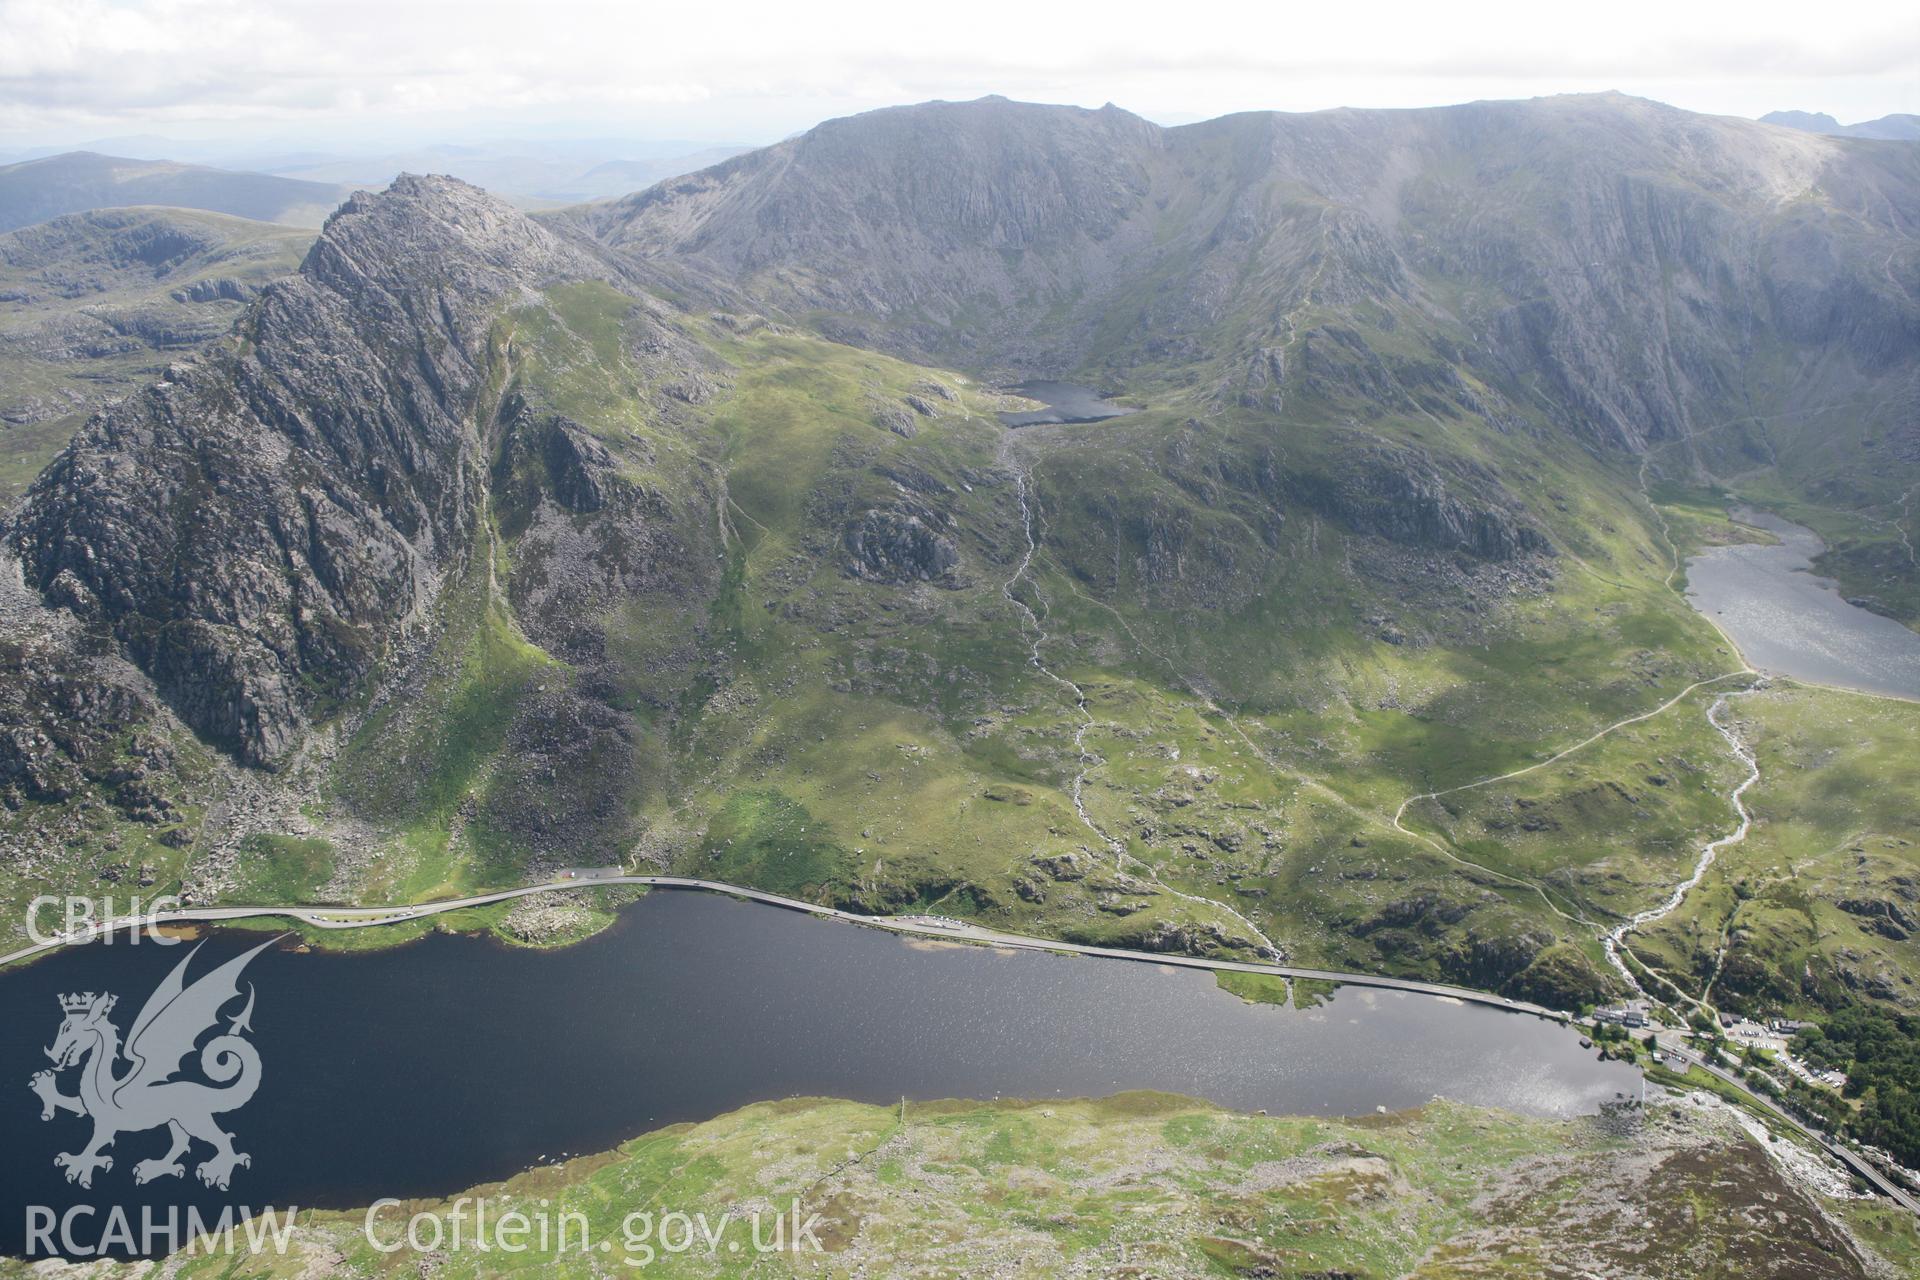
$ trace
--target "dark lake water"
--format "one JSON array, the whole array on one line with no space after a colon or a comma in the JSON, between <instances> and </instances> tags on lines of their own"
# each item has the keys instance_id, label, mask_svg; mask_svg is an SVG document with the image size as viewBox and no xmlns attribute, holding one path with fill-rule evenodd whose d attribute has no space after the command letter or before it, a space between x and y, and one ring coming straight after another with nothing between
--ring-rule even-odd
<instances>
[{"instance_id":1,"label":"dark lake water","mask_svg":"<svg viewBox=\"0 0 1920 1280\"><path fill-rule=\"evenodd\" d=\"M1688 598L1729 633L1749 662L1758 669L1814 682L1920 699L1920 635L1897 622L1846 602L1830 580L1811 572L1812 559L1824 549L1821 539L1808 529L1766 512L1740 511L1737 518L1778 536L1778 545L1748 544L1715 548L1687 561Z\"/></svg>"},{"instance_id":2,"label":"dark lake water","mask_svg":"<svg viewBox=\"0 0 1920 1280\"><path fill-rule=\"evenodd\" d=\"M1545 1114L1577 1114L1639 1087L1639 1072L1580 1049L1575 1034L1543 1020L1424 996L1346 988L1312 1011L1249 1005L1217 988L1208 974L1123 962L909 942L892 935L702 893L658 891L627 909L612 929L574 948L536 953L475 938L438 936L399 949L358 954L261 953L245 972L257 994L253 1038L263 1062L259 1094L221 1121L253 1159L226 1194L206 1191L189 1178L133 1187L133 1163L163 1152L162 1132L123 1134L90 1193L67 1184L51 1159L82 1144L89 1124L67 1113L43 1123L28 1085L60 1023L59 992L115 991L121 1030L188 947L91 943L0 978L0 1254L24 1249L24 1206L201 1205L345 1206L456 1191L562 1155L602 1150L659 1125L710 1117L755 1100L820 1094L864 1100L1084 1096L1151 1087L1279 1113L1356 1114L1447 1097ZM259 941L259 935L213 933L193 962L194 976Z\"/></svg>"},{"instance_id":3,"label":"dark lake water","mask_svg":"<svg viewBox=\"0 0 1920 1280\"><path fill-rule=\"evenodd\" d=\"M1015 428L1034 425L1097 422L1130 414L1136 410L1103 399L1095 389L1076 384L1046 380L1024 382L1010 389L1017 394L1044 403L1045 409L1016 413L1003 413L999 415L1004 425Z\"/></svg>"}]
</instances>

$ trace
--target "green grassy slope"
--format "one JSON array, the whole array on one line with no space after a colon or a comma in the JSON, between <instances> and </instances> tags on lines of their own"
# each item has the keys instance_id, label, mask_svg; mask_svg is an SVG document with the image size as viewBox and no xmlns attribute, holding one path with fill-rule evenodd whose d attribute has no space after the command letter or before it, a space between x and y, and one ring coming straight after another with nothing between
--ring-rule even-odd
<instances>
[{"instance_id":1,"label":"green grassy slope","mask_svg":"<svg viewBox=\"0 0 1920 1280\"><path fill-rule=\"evenodd\" d=\"M1912 747L1920 728L1920 705L1785 684L1739 701L1734 722L1756 753L1762 779L1747 795L1756 820L1748 840L1727 850L1694 896L1645 939L1644 954L1695 992L1707 992L1724 1005L1756 1011L1781 1007L1816 1017L1821 1009L1868 997L1909 1006L1920 972L1912 938L1920 871L1920 773Z\"/></svg>"},{"instance_id":2,"label":"green grassy slope","mask_svg":"<svg viewBox=\"0 0 1920 1280\"><path fill-rule=\"evenodd\" d=\"M9 507L94 408L162 375L168 361L185 357L228 332L253 289L294 271L312 238L312 232L195 210L135 208L72 215L0 235L0 417L0 510Z\"/></svg>"},{"instance_id":3,"label":"green grassy slope","mask_svg":"<svg viewBox=\"0 0 1920 1280\"><path fill-rule=\"evenodd\" d=\"M1913 1224L1797 1187L1725 1111L1672 1105L1610 1121L1547 1122L1437 1102L1419 1110L1352 1121L1233 1115L1186 1099L1136 1092L1101 1101L910 1104L901 1109L795 1098L645 1135L617 1149L477 1189L495 1223L508 1213L547 1214L547 1247L535 1232L508 1241L533 1246L511 1252L473 1247L474 1206L464 1204L463 1246L423 1254L375 1250L361 1211L303 1214L286 1255L178 1257L167 1266L181 1276L294 1276L316 1267L387 1276L429 1264L441 1275L595 1275L619 1263L667 1276L920 1276L1138 1274L1172 1277L1303 1275L1442 1277L1509 1275L1865 1276L1915 1257ZM451 1213L451 1199L391 1207L376 1218L373 1236L383 1247L404 1237L408 1213ZM755 1253L751 1219L757 1210L763 1243L773 1240L773 1214L786 1214L783 1250ZM701 1215L715 1237L687 1247L674 1214Z\"/></svg>"},{"instance_id":4,"label":"green grassy slope","mask_svg":"<svg viewBox=\"0 0 1920 1280\"><path fill-rule=\"evenodd\" d=\"M1603 998L1612 982L1596 940L1614 921L1658 901L1731 817L1724 797L1740 770L1704 711L1741 662L1675 590L1679 557L1702 541L1740 536L1706 491L1661 488L1656 512L1635 469L1516 414L1499 425L1448 392L1380 404L1364 390L1369 357L1347 343L1280 407L1227 406L1172 367L1143 367L1136 415L1108 423L1007 433L992 416L1001 401L969 380L749 316L680 311L597 282L526 296L498 318L476 427L489 452L488 508L461 573L441 595L428 643L370 704L337 708L338 751L308 770L299 847L252 840L239 858L296 864L216 882L229 899L278 884L331 898L424 900L586 863L702 874L871 911L931 910L1040 934L1140 948L1282 953L1298 963L1441 977L1569 1005ZM1401 385L1454 386L1402 351ZM1385 325L1363 339L1394 355L1405 331ZM1537 770L1602 729L1667 708ZM212 851L194 844L165 863L188 872ZM1454 790L1520 769L1512 783Z\"/></svg>"},{"instance_id":5,"label":"green grassy slope","mask_svg":"<svg viewBox=\"0 0 1920 1280\"><path fill-rule=\"evenodd\" d=\"M1263 937L1297 960L1447 976L1573 999L1598 990L1590 917L1655 892L1668 863L1653 862L1630 884L1603 887L1555 850L1440 850L1391 824L1406 796L1528 764L1727 667L1716 636L1664 585L1666 554L1626 478L1581 451L1493 432L1463 416L1441 437L1425 417L1379 419L1363 435L1366 448L1433 459L1467 502L1507 480L1559 554L1503 563L1381 536L1347 510L1324 512L1293 496L1340 485L1356 440L1326 427L1312 401L1284 416L1241 411L1202 420L1182 410L1183 393L1120 423L1007 435L970 381L748 318L658 318L598 285L565 287L502 321L500 397L558 410L609 447L634 485L699 496L671 510L682 544L710 547L722 570L678 597L643 594L601 602L592 653L540 652L538 608L552 540L518 480L501 482L490 543L446 602L434 678L374 713L341 758L332 811L391 831L387 852L344 874L353 895L423 897L514 879L515 845L486 815L553 804L549 787L512 765L515 718L531 715L526 681L612 682L637 746L612 777L620 802L572 859L697 872L871 910L933 910L1064 937L1134 946L1255 949ZM954 565L929 580L851 568L850 531L870 512L911 511L952 546ZM662 395L644 352L663 343L708 372L713 394L689 404ZM1021 486L1028 491L1034 553L1026 566Z\"/></svg>"}]
</instances>

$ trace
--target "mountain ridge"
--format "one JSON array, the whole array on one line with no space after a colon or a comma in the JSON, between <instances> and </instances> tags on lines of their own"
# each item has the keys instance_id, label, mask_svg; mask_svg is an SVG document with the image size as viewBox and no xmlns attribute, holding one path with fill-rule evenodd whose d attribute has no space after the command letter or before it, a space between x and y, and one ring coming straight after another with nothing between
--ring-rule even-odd
<instances>
[{"instance_id":1,"label":"mountain ridge","mask_svg":"<svg viewBox=\"0 0 1920 1280\"><path fill-rule=\"evenodd\" d=\"M1215 329L1241 362L1290 337L1285 324L1319 302L1381 304L1425 323L1441 317L1438 296L1496 271L1485 316L1455 315L1463 353L1490 347L1487 373L1509 384L1546 375L1581 411L1562 425L1602 430L1634 447L1682 432L1687 421L1724 401L1744 354L1710 334L1673 334L1639 372L1607 333L1662 330L1657 274L1682 267L1690 304L1759 319L1794 341L1823 338L1821 311L1868 317L1878 332L1837 337L1871 361L1911 350L1920 326L1910 291L1891 278L1907 229L1889 214L1920 190L1920 170L1908 152L1861 154L1807 135L1803 142L1752 123L1698 116L1615 94L1396 112L1252 113L1165 130L1134 117L995 100L891 109L847 120L579 215L600 240L698 289L704 277L747 289L853 340L920 358L982 364L1013 377L1079 371L1094 374L1202 353L1192 338ZM1793 235L1882 241L1895 255L1845 279L1751 274L1733 254L1797 264ZM1029 191L1025 168L967 167L968 154L1011 155L1043 123L1054 130L1043 189L1057 196L1000 211L998 192ZM1504 186L1560 219L1551 229L1518 220L1487 194ZM973 224L983 216L1008 239L983 245ZM1683 183L1653 176L1685 164L1699 176ZM1698 239L1675 238L1676 227L1720 223ZM1470 185L1445 176L1463 164L1480 166ZM1778 223L1810 191L1833 192ZM1177 272L1183 289L1169 296L1157 282ZM942 144L937 124L948 120L961 139ZM1631 269L1634 256L1662 265L1657 273Z\"/></svg>"},{"instance_id":2,"label":"mountain ridge","mask_svg":"<svg viewBox=\"0 0 1920 1280\"><path fill-rule=\"evenodd\" d=\"M1829 136L1860 138L1893 141L1920 141L1920 115L1908 113L1893 113L1876 119L1843 125L1828 113L1791 110L1768 112L1760 118L1761 122Z\"/></svg>"},{"instance_id":3,"label":"mountain ridge","mask_svg":"<svg viewBox=\"0 0 1920 1280\"><path fill-rule=\"evenodd\" d=\"M317 227L346 194L346 189L328 184L172 162L131 160L89 152L70 152L0 166L0 232L64 215L98 209L148 205L191 208L295 226Z\"/></svg>"},{"instance_id":4,"label":"mountain ridge","mask_svg":"<svg viewBox=\"0 0 1920 1280\"><path fill-rule=\"evenodd\" d=\"M215 898L270 879L283 893L401 901L619 859L870 911L945 910L1082 942L1215 952L1279 949L1335 967L1445 976L1557 1005L1596 1001L1616 984L1586 922L1623 918L1667 892L1694 832L1715 827L1734 760L1682 693L1738 665L1670 584L1695 540L1739 537L1705 486L1756 471L1845 532L1835 555L1902 608L1899 502L1914 476L1900 451L1913 363L1906 152L1594 97L1410 115L1248 116L1166 131L1128 114L994 102L911 108L843 122L614 204L530 218L460 182L416 177L350 201L316 240L298 277L260 292L229 343L90 423L3 529L30 593L75 635L28 646L0 745L0 833L88 868L140 858ZM1518 769L1666 701L1670 712L1551 778L1574 794L1518 797L1459 834L1402 802ZM1003 428L994 379L1022 368L1098 378L1137 411L1090 427ZM1799 966L1853 990L1909 962L1847 923ZM85 675L89 653L132 665L167 712L102 691ZM183 785L156 804L127 757L167 741ZM193 764L279 797L241 812L194 779Z\"/></svg>"},{"instance_id":5,"label":"mountain ridge","mask_svg":"<svg viewBox=\"0 0 1920 1280\"><path fill-rule=\"evenodd\" d=\"M0 509L9 506L94 409L155 379L167 363L222 338L262 284L294 270L313 236L308 232L198 211L134 207L66 215L0 235L0 294L6 310L0 318Z\"/></svg>"}]
</instances>

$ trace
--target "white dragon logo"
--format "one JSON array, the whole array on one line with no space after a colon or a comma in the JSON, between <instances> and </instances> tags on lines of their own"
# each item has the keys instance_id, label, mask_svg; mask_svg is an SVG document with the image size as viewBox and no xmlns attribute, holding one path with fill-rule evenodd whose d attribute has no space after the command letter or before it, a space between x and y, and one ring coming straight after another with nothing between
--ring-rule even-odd
<instances>
[{"instance_id":1,"label":"white dragon logo","mask_svg":"<svg viewBox=\"0 0 1920 1280\"><path fill-rule=\"evenodd\" d=\"M214 1120L215 1114L233 1111L252 1099L261 1078L259 1053L242 1035L250 1030L254 994L249 984L245 1008L199 1050L200 1072L217 1086L174 1078L204 1032L218 1025L221 1008L239 996L238 976L248 962L277 938L248 951L186 986L185 973L199 946L187 954L149 998L132 1024L124 1048L110 1016L118 997L90 992L59 997L65 1016L53 1046L45 1051L56 1066L33 1075L29 1086L42 1100L44 1121L63 1111L93 1118L93 1137L81 1151L54 1156L69 1181L90 1188L95 1170L112 1170L112 1158L102 1153L122 1133L167 1126L172 1144L163 1157L138 1161L133 1171L136 1184L185 1173L182 1159L195 1139L214 1147L214 1154L196 1168L197 1177L208 1186L226 1190L236 1166L251 1166L251 1157L234 1149L232 1139ZM58 1092L58 1072L80 1067L77 1096ZM114 1070L123 1057L131 1065L120 1075Z\"/></svg>"}]
</instances>

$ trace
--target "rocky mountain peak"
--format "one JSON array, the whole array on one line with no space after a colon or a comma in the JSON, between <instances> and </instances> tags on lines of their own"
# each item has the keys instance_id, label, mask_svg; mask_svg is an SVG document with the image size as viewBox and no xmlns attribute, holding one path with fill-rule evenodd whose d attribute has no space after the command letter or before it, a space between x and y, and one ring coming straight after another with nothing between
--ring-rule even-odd
<instances>
[{"instance_id":1,"label":"rocky mountain peak","mask_svg":"<svg viewBox=\"0 0 1920 1280\"><path fill-rule=\"evenodd\" d=\"M357 193L330 218L296 278L268 288L239 323L245 343L192 365L97 416L42 475L0 537L21 560L27 584L123 648L189 726L252 764L272 764L291 750L310 714L353 696L384 656L425 617L447 574L465 560L485 490L484 441L474 419L487 370L486 337L503 301L519 290L594 269L590 260L509 206L456 179L406 176L381 193Z\"/></svg>"},{"instance_id":2,"label":"rocky mountain peak","mask_svg":"<svg viewBox=\"0 0 1920 1280\"><path fill-rule=\"evenodd\" d=\"M358 191L329 217L302 267L302 274L351 294L358 280L409 291L425 286L442 293L474 285L495 291L509 282L589 269L572 249L507 203L464 181L449 176L401 174L385 191Z\"/></svg>"}]
</instances>

